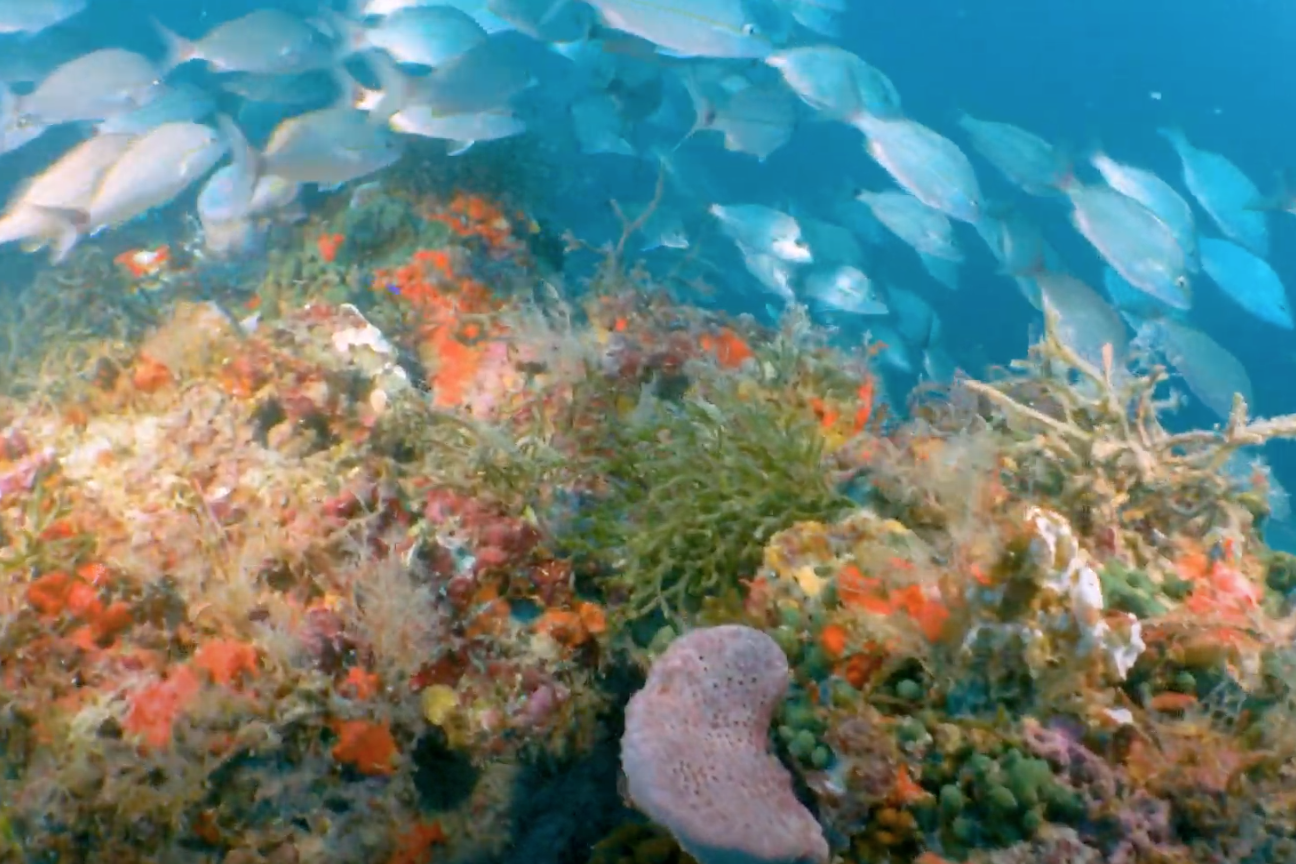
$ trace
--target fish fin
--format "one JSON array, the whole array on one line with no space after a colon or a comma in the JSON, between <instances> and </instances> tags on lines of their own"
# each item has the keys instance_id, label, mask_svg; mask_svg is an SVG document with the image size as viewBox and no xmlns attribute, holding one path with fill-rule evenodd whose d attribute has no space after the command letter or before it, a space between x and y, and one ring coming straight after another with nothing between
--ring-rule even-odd
<instances>
[{"instance_id":1,"label":"fish fin","mask_svg":"<svg viewBox=\"0 0 1296 864\"><path fill-rule=\"evenodd\" d=\"M1293 197L1292 171L1288 168L1282 168L1275 172L1276 178L1276 192L1271 196L1265 196L1257 199L1245 205L1244 209L1259 211L1284 211L1293 207L1296 203Z\"/></svg>"},{"instance_id":2,"label":"fish fin","mask_svg":"<svg viewBox=\"0 0 1296 864\"><path fill-rule=\"evenodd\" d=\"M1016 212L1019 208L1018 204L1010 200L996 200L983 202L981 209L982 216L997 219L1004 219Z\"/></svg>"},{"instance_id":3,"label":"fish fin","mask_svg":"<svg viewBox=\"0 0 1296 864\"><path fill-rule=\"evenodd\" d=\"M699 132L712 128L720 113L719 108L711 98L704 94L692 76L686 74L680 76L680 80L683 84L690 98L695 114L695 120L693 125L685 134L670 150L671 155Z\"/></svg>"},{"instance_id":4,"label":"fish fin","mask_svg":"<svg viewBox=\"0 0 1296 864\"><path fill-rule=\"evenodd\" d=\"M447 156L455 156L463 154L476 143L472 140L465 141L447 140L448 147Z\"/></svg>"},{"instance_id":5,"label":"fish fin","mask_svg":"<svg viewBox=\"0 0 1296 864\"><path fill-rule=\"evenodd\" d=\"M997 274L1016 279L1035 279L1039 276L1051 272L1042 250L1021 267L1012 267L1005 264L997 270Z\"/></svg>"},{"instance_id":6,"label":"fish fin","mask_svg":"<svg viewBox=\"0 0 1296 864\"><path fill-rule=\"evenodd\" d=\"M1095 133L1089 135L1085 146L1078 151L1082 156L1084 161L1089 162L1096 158L1105 157L1110 158L1101 136ZM1076 152L1073 148L1068 152Z\"/></svg>"},{"instance_id":7,"label":"fish fin","mask_svg":"<svg viewBox=\"0 0 1296 864\"><path fill-rule=\"evenodd\" d=\"M1177 150L1191 148L1191 145L1184 131L1179 126L1165 126L1156 128L1156 133L1165 139Z\"/></svg>"},{"instance_id":8,"label":"fish fin","mask_svg":"<svg viewBox=\"0 0 1296 864\"><path fill-rule=\"evenodd\" d=\"M330 10L323 10L319 17L310 19L309 23L322 33L334 40L336 46L334 58L339 63L351 56L366 50L368 44L365 27Z\"/></svg>"},{"instance_id":9,"label":"fish fin","mask_svg":"<svg viewBox=\"0 0 1296 864\"><path fill-rule=\"evenodd\" d=\"M196 47L192 41L180 36L163 25L156 18L152 18L150 22L164 45L164 58L159 67L164 74L198 57Z\"/></svg>"},{"instance_id":10,"label":"fish fin","mask_svg":"<svg viewBox=\"0 0 1296 864\"><path fill-rule=\"evenodd\" d=\"M824 37L831 39L839 38L841 34L840 16L845 10L845 4L836 2L809 2L809 0L799 0L791 4L791 17L805 29Z\"/></svg>"},{"instance_id":11,"label":"fish fin","mask_svg":"<svg viewBox=\"0 0 1296 864\"><path fill-rule=\"evenodd\" d=\"M1069 141L1059 141L1053 145L1053 149L1061 176L1065 178L1075 178L1076 168L1077 161L1088 162L1088 148L1078 149Z\"/></svg>"},{"instance_id":12,"label":"fish fin","mask_svg":"<svg viewBox=\"0 0 1296 864\"><path fill-rule=\"evenodd\" d=\"M338 89L338 93L331 107L336 108L350 108L362 111L370 112L380 103L383 95L381 90L369 90L360 84L343 65L339 64L331 68L329 72Z\"/></svg>"},{"instance_id":13,"label":"fish fin","mask_svg":"<svg viewBox=\"0 0 1296 864\"><path fill-rule=\"evenodd\" d=\"M585 47L586 40L576 40L571 42L559 43L543 43L544 47L550 52L571 62L576 62L577 52Z\"/></svg>"},{"instance_id":14,"label":"fish fin","mask_svg":"<svg viewBox=\"0 0 1296 864\"><path fill-rule=\"evenodd\" d=\"M89 213L83 209L45 206L45 205L32 204L27 205L47 216L65 223L79 232L83 232L89 227Z\"/></svg>"},{"instance_id":15,"label":"fish fin","mask_svg":"<svg viewBox=\"0 0 1296 864\"><path fill-rule=\"evenodd\" d=\"M263 170L263 161L260 153L250 145L241 128L228 115L220 114L216 119L228 146L231 162L235 167L240 186L236 193L239 201L239 212L245 214L251 207L257 183Z\"/></svg>"},{"instance_id":16,"label":"fish fin","mask_svg":"<svg viewBox=\"0 0 1296 864\"><path fill-rule=\"evenodd\" d=\"M32 205L34 209L55 221L57 227L55 236L49 243L51 251L51 263L58 264L65 260L89 226L89 214L84 210L69 208L48 207L41 205Z\"/></svg>"},{"instance_id":17,"label":"fish fin","mask_svg":"<svg viewBox=\"0 0 1296 864\"><path fill-rule=\"evenodd\" d=\"M366 101L372 100L368 109L372 118L384 123L405 107L409 99L411 84L409 78L400 70L392 59L383 52L368 52L367 57L370 65L379 82L380 89L376 91L367 91L357 85ZM358 104L354 107L362 107Z\"/></svg>"},{"instance_id":18,"label":"fish fin","mask_svg":"<svg viewBox=\"0 0 1296 864\"><path fill-rule=\"evenodd\" d=\"M556 0L550 7L537 23L537 28L542 28L552 22L563 9L569 4L570 0ZM488 2L487 7L493 11L496 6L495 2Z\"/></svg>"}]
</instances>

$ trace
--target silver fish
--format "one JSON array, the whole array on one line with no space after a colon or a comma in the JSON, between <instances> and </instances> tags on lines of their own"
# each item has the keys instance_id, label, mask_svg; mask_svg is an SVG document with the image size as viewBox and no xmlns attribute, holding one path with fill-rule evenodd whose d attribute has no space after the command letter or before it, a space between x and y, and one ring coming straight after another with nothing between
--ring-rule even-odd
<instances>
[{"instance_id":1,"label":"silver fish","mask_svg":"<svg viewBox=\"0 0 1296 864\"><path fill-rule=\"evenodd\" d=\"M101 121L120 113L140 108L152 101L164 91L158 71L146 57L123 49L107 48L86 54L60 66L49 75L29 94L18 99L15 112L31 121L48 125L84 121Z\"/></svg>"},{"instance_id":2,"label":"silver fish","mask_svg":"<svg viewBox=\"0 0 1296 864\"><path fill-rule=\"evenodd\" d=\"M718 103L700 95L694 104L698 119L690 135L703 130L717 131L723 133L725 147L728 151L747 153L762 161L786 144L791 138L797 124L796 99L781 83L746 86L732 94L727 94Z\"/></svg>"},{"instance_id":3,"label":"silver fish","mask_svg":"<svg viewBox=\"0 0 1296 864\"><path fill-rule=\"evenodd\" d=\"M954 219L974 224L981 219L981 192L975 173L967 157L953 142L921 124L906 118L885 118L864 114L857 118L855 125L867 136L866 150L892 177L900 186L922 202Z\"/></svg>"},{"instance_id":4,"label":"silver fish","mask_svg":"<svg viewBox=\"0 0 1296 864\"><path fill-rule=\"evenodd\" d=\"M449 6L469 14L490 34L508 31L515 29L513 24L491 11L492 0L360 0L355 5L355 17L380 17L390 15L405 9L424 7Z\"/></svg>"},{"instance_id":5,"label":"silver fish","mask_svg":"<svg viewBox=\"0 0 1296 864\"><path fill-rule=\"evenodd\" d=\"M41 136L49 129L48 125L18 114L18 99L5 85L0 85L0 155L15 151Z\"/></svg>"},{"instance_id":6,"label":"silver fish","mask_svg":"<svg viewBox=\"0 0 1296 864\"><path fill-rule=\"evenodd\" d=\"M24 34L33 35L61 23L78 14L86 8L88 0L0 0L0 34Z\"/></svg>"},{"instance_id":7,"label":"silver fish","mask_svg":"<svg viewBox=\"0 0 1296 864\"><path fill-rule=\"evenodd\" d=\"M878 220L901 240L922 254L957 262L962 261L963 256L957 245L949 218L943 213L928 206L906 192L898 191L871 192L864 190L857 193L856 198L868 206Z\"/></svg>"},{"instance_id":8,"label":"silver fish","mask_svg":"<svg viewBox=\"0 0 1296 864\"><path fill-rule=\"evenodd\" d=\"M1237 358L1208 335L1186 324L1168 319L1160 319L1146 323L1140 331L1139 340L1160 350L1170 365L1182 378L1194 396L1222 420L1231 414L1235 394L1239 395L1250 406L1254 406L1252 384L1244 366Z\"/></svg>"},{"instance_id":9,"label":"silver fish","mask_svg":"<svg viewBox=\"0 0 1296 864\"><path fill-rule=\"evenodd\" d=\"M1191 307L1192 297L1184 252L1171 229L1141 203L1109 187L1072 182L1065 190L1073 205L1072 222L1109 265L1132 284L1171 306L1184 309Z\"/></svg>"},{"instance_id":10,"label":"silver fish","mask_svg":"<svg viewBox=\"0 0 1296 864\"><path fill-rule=\"evenodd\" d=\"M179 36L155 21L154 25L167 47L167 70L194 60L203 61L216 72L244 72L276 74L331 67L337 59L337 50L330 39L300 18L280 9L264 7L239 18L216 25L198 40L192 41Z\"/></svg>"},{"instance_id":11,"label":"silver fish","mask_svg":"<svg viewBox=\"0 0 1296 864\"><path fill-rule=\"evenodd\" d=\"M1269 250L1269 240L1266 214L1254 208L1261 199L1259 189L1239 168L1221 154L1195 148L1180 129L1162 128L1157 132L1168 140L1181 158L1184 183L1193 196L1219 227L1225 236L1245 246L1260 257L1267 257Z\"/></svg>"},{"instance_id":12,"label":"silver fish","mask_svg":"<svg viewBox=\"0 0 1296 864\"><path fill-rule=\"evenodd\" d=\"M796 210L792 214L801 228L801 235L815 264L822 266L839 265L859 266L863 260L863 252L853 233L845 227L805 215Z\"/></svg>"},{"instance_id":13,"label":"silver fish","mask_svg":"<svg viewBox=\"0 0 1296 864\"><path fill-rule=\"evenodd\" d=\"M878 296L868 276L856 267L846 266L825 268L814 268L806 276L803 282L803 291L814 305L827 310L857 315L888 315L887 305Z\"/></svg>"},{"instance_id":14,"label":"silver fish","mask_svg":"<svg viewBox=\"0 0 1296 864\"><path fill-rule=\"evenodd\" d=\"M1105 352L1110 351L1114 363L1123 364L1128 353L1129 341L1124 321L1099 293L1080 280L1068 275L1044 271L1033 275L1045 308L1054 312L1058 318L1058 338L1096 369L1103 369Z\"/></svg>"},{"instance_id":15,"label":"silver fish","mask_svg":"<svg viewBox=\"0 0 1296 864\"><path fill-rule=\"evenodd\" d=\"M776 0L778 6L787 12L801 26L817 34L831 38L837 38L840 34L840 18L847 10L846 0Z\"/></svg>"},{"instance_id":16,"label":"silver fish","mask_svg":"<svg viewBox=\"0 0 1296 864\"><path fill-rule=\"evenodd\" d=\"M204 226L246 219L251 211L254 192L258 181L259 165L259 156L251 147L241 130L233 123L222 117L221 124L231 156L230 164L216 171L208 180L198 195L197 210L200 221Z\"/></svg>"},{"instance_id":17,"label":"silver fish","mask_svg":"<svg viewBox=\"0 0 1296 864\"><path fill-rule=\"evenodd\" d=\"M920 262L927 273L936 281L951 291L958 291L960 286L960 267L959 262L945 258L924 253L919 253Z\"/></svg>"},{"instance_id":18,"label":"silver fish","mask_svg":"<svg viewBox=\"0 0 1296 864\"><path fill-rule=\"evenodd\" d=\"M216 103L207 91L194 85L183 82L175 85L163 85L160 93L148 104L130 111L110 117L97 125L97 131L101 134L125 133L130 134L141 134L167 122L198 121L206 119L216 111Z\"/></svg>"},{"instance_id":19,"label":"silver fish","mask_svg":"<svg viewBox=\"0 0 1296 864\"><path fill-rule=\"evenodd\" d=\"M402 63L436 67L460 56L486 40L487 33L476 20L465 12L450 6L428 6L402 9L382 19L373 26L350 28L348 40L352 49L358 51L374 48L385 51L395 60Z\"/></svg>"},{"instance_id":20,"label":"silver fish","mask_svg":"<svg viewBox=\"0 0 1296 864\"><path fill-rule=\"evenodd\" d=\"M491 141L518 135L525 131L525 123L510 112L505 111L447 115L434 114L428 107L415 105L399 112L388 121L393 130L423 137L447 140L451 143L451 155L461 154L478 141Z\"/></svg>"},{"instance_id":21,"label":"silver fish","mask_svg":"<svg viewBox=\"0 0 1296 864\"><path fill-rule=\"evenodd\" d=\"M969 134L974 148L1013 183L1024 191L1035 195L1053 194L1068 174L1068 166L1049 143L1035 134L1007 123L981 120L964 113L959 119L959 125Z\"/></svg>"},{"instance_id":22,"label":"silver fish","mask_svg":"<svg viewBox=\"0 0 1296 864\"><path fill-rule=\"evenodd\" d=\"M154 208L164 206L210 171L226 152L226 143L216 129L206 125L192 122L165 123L138 137L106 173L98 186L86 214L86 229L91 233L124 223Z\"/></svg>"},{"instance_id":23,"label":"silver fish","mask_svg":"<svg viewBox=\"0 0 1296 864\"><path fill-rule=\"evenodd\" d=\"M741 59L763 58L769 55L785 34L786 24L776 6L766 0L589 0L603 22L610 27L644 39L658 46L661 51L677 56Z\"/></svg>"},{"instance_id":24,"label":"silver fish","mask_svg":"<svg viewBox=\"0 0 1296 864\"><path fill-rule=\"evenodd\" d=\"M852 124L862 113L883 117L898 117L901 112L900 96L889 78L850 51L831 45L818 45L782 50L765 58L765 62L779 71L788 85L805 103L828 119Z\"/></svg>"},{"instance_id":25,"label":"silver fish","mask_svg":"<svg viewBox=\"0 0 1296 864\"><path fill-rule=\"evenodd\" d=\"M263 172L297 183L336 185L366 176L389 166L400 158L402 151L399 140L386 125L372 122L365 113L348 108L326 108L293 117L281 122L273 133L263 152Z\"/></svg>"},{"instance_id":26,"label":"silver fish","mask_svg":"<svg viewBox=\"0 0 1296 864\"><path fill-rule=\"evenodd\" d=\"M1132 285L1111 267L1104 267L1103 287L1113 306L1131 326L1137 329L1146 320L1160 318L1173 318L1177 320L1186 320L1187 311L1168 306L1155 298Z\"/></svg>"},{"instance_id":27,"label":"silver fish","mask_svg":"<svg viewBox=\"0 0 1296 864\"><path fill-rule=\"evenodd\" d=\"M740 248L745 267L764 289L780 297L787 303L795 302L795 293L792 287L794 272L793 266L788 262L768 253Z\"/></svg>"},{"instance_id":28,"label":"silver fish","mask_svg":"<svg viewBox=\"0 0 1296 864\"><path fill-rule=\"evenodd\" d=\"M585 154L609 153L623 155L634 155L634 149L625 138L625 125L619 113L616 102L607 93L593 93L575 101L570 106L573 128L580 151Z\"/></svg>"},{"instance_id":29,"label":"silver fish","mask_svg":"<svg viewBox=\"0 0 1296 864\"><path fill-rule=\"evenodd\" d=\"M1203 268L1225 295L1253 317L1287 330L1294 329L1293 317L1286 290L1279 276L1267 262L1246 248L1230 241L1214 238L1203 238L1200 242Z\"/></svg>"},{"instance_id":30,"label":"silver fish","mask_svg":"<svg viewBox=\"0 0 1296 864\"><path fill-rule=\"evenodd\" d=\"M17 192L0 218L0 244L18 241L35 242L52 244L54 260L62 260L76 243L79 235L74 219L68 216L86 212L104 175L120 159L134 140L133 136L124 134L110 134L93 137L72 148L43 172L31 180Z\"/></svg>"},{"instance_id":31,"label":"silver fish","mask_svg":"<svg viewBox=\"0 0 1296 864\"><path fill-rule=\"evenodd\" d=\"M219 80L219 86L225 91L252 102L289 106L315 105L320 106L337 97L341 76L332 70L310 70L303 72L294 72L277 74L235 73L224 76Z\"/></svg>"},{"instance_id":32,"label":"silver fish","mask_svg":"<svg viewBox=\"0 0 1296 864\"><path fill-rule=\"evenodd\" d=\"M887 302L892 314L896 331L902 336L905 344L924 350L931 341L936 318L935 312L929 303L921 296L909 290L892 287L887 292Z\"/></svg>"},{"instance_id":33,"label":"silver fish","mask_svg":"<svg viewBox=\"0 0 1296 864\"><path fill-rule=\"evenodd\" d=\"M1196 226L1191 207L1170 185L1152 172L1117 162L1099 150L1091 155L1090 161L1112 188L1144 205L1162 220L1171 229L1184 252L1188 268L1193 273L1200 267Z\"/></svg>"},{"instance_id":34,"label":"silver fish","mask_svg":"<svg viewBox=\"0 0 1296 864\"><path fill-rule=\"evenodd\" d=\"M763 205L722 205L716 204L709 208L710 212L719 222L722 231L741 247L757 254L770 254L781 260L796 264L809 263L814 259L802 235L800 226L796 220L787 214Z\"/></svg>"},{"instance_id":35,"label":"silver fish","mask_svg":"<svg viewBox=\"0 0 1296 864\"><path fill-rule=\"evenodd\" d=\"M499 38L486 40L453 60L439 66L429 75L417 78L404 75L383 54L372 57L372 64L382 87L378 93L366 95L358 106L382 116L413 104L424 105L437 115L453 115L497 111L506 106L515 96L536 84L537 80L511 43Z\"/></svg>"}]
</instances>

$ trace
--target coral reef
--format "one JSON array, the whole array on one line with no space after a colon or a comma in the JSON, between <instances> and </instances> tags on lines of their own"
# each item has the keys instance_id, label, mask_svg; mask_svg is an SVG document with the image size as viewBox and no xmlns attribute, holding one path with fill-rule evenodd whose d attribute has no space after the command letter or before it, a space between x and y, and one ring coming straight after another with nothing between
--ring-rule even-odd
<instances>
[{"instance_id":1,"label":"coral reef","mask_svg":"<svg viewBox=\"0 0 1296 864\"><path fill-rule=\"evenodd\" d=\"M635 216L586 293L562 291L537 276L537 225L509 198L471 180L492 167L464 163L457 178L413 176L397 193L365 186L296 227L263 267L217 270L178 248L165 279L141 286L92 243L4 308L0 433L0 859L18 861L323 862L607 861L664 864L712 857L704 833L745 812L744 850L765 857L835 861L904 864L1047 861L1161 864L1296 861L1296 663L1292 559L1264 547L1265 479L1225 469L1243 448L1296 434L1296 418L1250 419L1242 402L1218 430L1167 431L1166 375L1153 358L1094 368L1048 331L1026 360L986 381L964 380L915 400L906 417L886 416L868 354L844 350L795 309L774 329L679 302L628 255ZM634 756L666 747L652 729L724 758L677 759L703 787L758 766L779 794L724 813L646 781ZM661 683L681 666L715 675L704 699ZM727 676L716 633L737 633L744 674ZM642 813L618 796L619 748L626 748L629 794Z\"/></svg>"}]
</instances>

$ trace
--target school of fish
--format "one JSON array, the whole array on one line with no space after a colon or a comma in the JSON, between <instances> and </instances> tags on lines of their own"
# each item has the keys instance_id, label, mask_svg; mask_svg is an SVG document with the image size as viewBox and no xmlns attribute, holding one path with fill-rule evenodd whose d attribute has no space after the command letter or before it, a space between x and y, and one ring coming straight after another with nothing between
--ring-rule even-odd
<instances>
[{"instance_id":1,"label":"school of fish","mask_svg":"<svg viewBox=\"0 0 1296 864\"><path fill-rule=\"evenodd\" d=\"M1148 129L1178 156L1181 175L1165 178L1095 147L1079 156L1003 119L961 115L937 129L906 111L894 82L865 59L835 44L848 0L359 0L338 8L325 2L309 16L271 6L183 35L154 20L159 50L148 56L116 45L78 52L75 31L88 6L109 0L0 0L0 177L10 155L64 125L81 131L81 140L17 186L0 215L0 243L47 249L56 264L81 242L171 205L193 188L200 239L212 256L244 254L275 221L300 218L298 195L306 185L329 191L377 174L401 159L411 138L444 140L446 158L517 135L568 142L580 157L608 154L660 166L666 181L657 208L642 228L643 251L685 255L705 236L737 262L738 291L767 295L770 312L801 303L826 322L869 335L885 367L913 376L949 381L957 367L945 344L946 325L923 294L871 279L875 257L908 247L935 284L957 291L970 243L983 243L1002 274L1034 308L1058 315L1061 336L1095 365L1140 343L1158 349L1202 405L1224 417L1235 393L1252 394L1244 365L1190 316L1200 293L1213 290L1266 327L1296 328L1283 281L1268 261L1270 212L1296 209L1287 195L1267 198L1240 167L1174 128ZM893 185L827 190L828 207L792 201L721 199L688 158L694 147L720 147L762 163L812 121L845 125L860 134L860 159L876 162ZM1096 289L1069 272L1023 201L1040 198L1091 247L1103 283ZM281 112L265 142L254 147L245 119L266 105ZM1001 175L1017 198L988 201L977 175L989 169Z\"/></svg>"}]
</instances>

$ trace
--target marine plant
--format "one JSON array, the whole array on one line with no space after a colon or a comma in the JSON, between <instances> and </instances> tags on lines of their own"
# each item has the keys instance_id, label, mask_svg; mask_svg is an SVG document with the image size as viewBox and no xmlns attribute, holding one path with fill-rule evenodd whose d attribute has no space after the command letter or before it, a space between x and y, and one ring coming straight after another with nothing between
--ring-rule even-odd
<instances>
[{"instance_id":1,"label":"marine plant","mask_svg":"<svg viewBox=\"0 0 1296 864\"><path fill-rule=\"evenodd\" d=\"M648 391L615 422L603 426L589 451L603 454L594 473L600 480L568 542L599 569L596 579L604 595L614 599L614 616L625 623L658 613L664 622L685 623L697 615L706 599L738 601L743 580L754 573L765 545L776 532L801 520L831 519L851 505L825 472L825 444L817 421L785 393L767 391L743 377L699 372L687 394L677 400L659 398Z\"/></svg>"}]
</instances>

